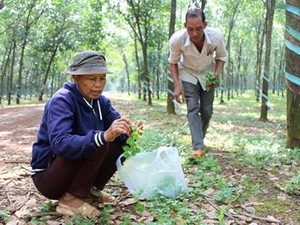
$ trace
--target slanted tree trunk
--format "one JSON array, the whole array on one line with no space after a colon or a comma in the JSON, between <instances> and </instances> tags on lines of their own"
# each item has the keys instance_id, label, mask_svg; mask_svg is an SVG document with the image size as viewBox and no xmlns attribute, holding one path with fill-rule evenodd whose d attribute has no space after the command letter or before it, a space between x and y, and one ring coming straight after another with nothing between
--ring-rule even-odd
<instances>
[{"instance_id":1,"label":"slanted tree trunk","mask_svg":"<svg viewBox=\"0 0 300 225\"><path fill-rule=\"evenodd\" d=\"M137 70L138 75L137 75L138 91L138 99L141 99L142 97L142 92L141 77L141 68L139 60L138 49L136 48L138 48L137 44L137 40L136 39L138 38L134 38L135 55L136 58Z\"/></svg>"}]
</instances>

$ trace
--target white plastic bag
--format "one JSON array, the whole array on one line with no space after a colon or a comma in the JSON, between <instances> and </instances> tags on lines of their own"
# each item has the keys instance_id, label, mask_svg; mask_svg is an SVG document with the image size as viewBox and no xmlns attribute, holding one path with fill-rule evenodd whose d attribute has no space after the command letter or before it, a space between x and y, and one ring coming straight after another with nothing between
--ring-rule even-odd
<instances>
[{"instance_id":1,"label":"white plastic bag","mask_svg":"<svg viewBox=\"0 0 300 225\"><path fill-rule=\"evenodd\" d=\"M173 147L159 147L158 149L152 152L141 152L126 160L122 166L121 160L124 155L121 155L118 159L116 163L119 176L131 193L136 197L140 199L151 199L154 195L159 194L172 198L174 198L182 192L187 192L188 189L181 165L177 148Z\"/></svg>"}]
</instances>

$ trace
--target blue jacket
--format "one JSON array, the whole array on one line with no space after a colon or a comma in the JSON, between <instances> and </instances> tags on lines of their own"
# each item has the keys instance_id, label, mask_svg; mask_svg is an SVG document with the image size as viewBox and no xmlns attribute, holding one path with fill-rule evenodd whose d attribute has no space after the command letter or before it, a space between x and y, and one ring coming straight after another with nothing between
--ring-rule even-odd
<instances>
[{"instance_id":1,"label":"blue jacket","mask_svg":"<svg viewBox=\"0 0 300 225\"><path fill-rule=\"evenodd\" d=\"M46 169L51 163L55 156L59 156L70 160L75 159L86 158L97 151L101 145L105 144L103 136L104 132L98 132L107 130L109 128L113 121L121 117L119 113L113 108L109 99L101 95L97 100L95 100L89 105L79 91L75 83L65 83L64 87L57 91L50 100L46 103L43 116L37 136L37 141L33 144L32 151L32 158L31 165L33 174ZM121 135L115 140L118 140L125 144L128 135Z\"/></svg>"}]
</instances>

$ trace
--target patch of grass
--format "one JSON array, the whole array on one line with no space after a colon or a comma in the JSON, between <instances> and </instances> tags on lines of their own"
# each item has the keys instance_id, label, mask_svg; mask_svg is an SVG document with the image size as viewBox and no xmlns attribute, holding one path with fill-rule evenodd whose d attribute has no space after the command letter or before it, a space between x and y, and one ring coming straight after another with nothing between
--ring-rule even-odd
<instances>
[{"instance_id":1,"label":"patch of grass","mask_svg":"<svg viewBox=\"0 0 300 225\"><path fill-rule=\"evenodd\" d=\"M284 215L288 216L291 214L290 207L292 202L288 199L287 199L284 201L277 199L277 197L275 195L264 201L263 204L258 207L256 207L257 215L260 215L265 214L271 212L276 215Z\"/></svg>"}]
</instances>

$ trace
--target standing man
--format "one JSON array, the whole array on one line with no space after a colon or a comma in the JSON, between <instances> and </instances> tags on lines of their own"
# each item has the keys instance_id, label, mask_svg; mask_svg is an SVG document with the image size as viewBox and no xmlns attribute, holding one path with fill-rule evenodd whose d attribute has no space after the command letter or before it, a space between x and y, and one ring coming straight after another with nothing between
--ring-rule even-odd
<instances>
[{"instance_id":1,"label":"standing man","mask_svg":"<svg viewBox=\"0 0 300 225\"><path fill-rule=\"evenodd\" d=\"M170 54L168 60L170 64L170 69L174 84L174 95L177 102L182 103L183 97L186 101L187 107L187 116L192 139L193 149L193 156L199 158L203 156L205 147L203 141L213 112L214 90L213 84L210 89L206 88L206 80L209 73L214 73L214 79L219 79L222 68L227 59L227 52L224 39L222 33L218 29L207 27L207 23L205 19L205 13L200 9L194 8L187 11L184 25L185 29L175 32L169 40L169 46Z\"/></svg>"}]
</instances>

